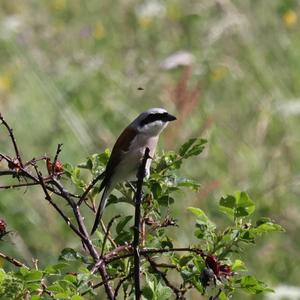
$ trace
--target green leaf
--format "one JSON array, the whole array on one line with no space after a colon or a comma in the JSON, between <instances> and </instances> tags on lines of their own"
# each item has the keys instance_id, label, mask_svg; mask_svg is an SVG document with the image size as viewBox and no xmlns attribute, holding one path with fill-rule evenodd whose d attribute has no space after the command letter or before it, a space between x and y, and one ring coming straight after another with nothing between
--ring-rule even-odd
<instances>
[{"instance_id":1,"label":"green leaf","mask_svg":"<svg viewBox=\"0 0 300 300\"><path fill-rule=\"evenodd\" d=\"M195 191L198 191L200 187L200 184L193 180L185 178L179 178L177 177L175 181L175 185L179 187L186 187L190 188Z\"/></svg>"},{"instance_id":2,"label":"green leaf","mask_svg":"<svg viewBox=\"0 0 300 300\"><path fill-rule=\"evenodd\" d=\"M179 150L179 155L186 159L187 158L191 156L199 155L203 150L205 146L204 146L207 142L206 140L198 138L192 138L187 142L182 145Z\"/></svg>"},{"instance_id":3,"label":"green leaf","mask_svg":"<svg viewBox=\"0 0 300 300\"><path fill-rule=\"evenodd\" d=\"M272 292L273 290L267 287L266 286L263 282L259 281L254 277L249 275L247 275L235 281L238 283L240 283L241 288L250 294L258 294L267 291Z\"/></svg>"},{"instance_id":4,"label":"green leaf","mask_svg":"<svg viewBox=\"0 0 300 300\"><path fill-rule=\"evenodd\" d=\"M150 300L154 299L154 293L152 289L148 286L144 287L142 290L142 294L146 299Z\"/></svg>"},{"instance_id":5,"label":"green leaf","mask_svg":"<svg viewBox=\"0 0 300 300\"><path fill-rule=\"evenodd\" d=\"M235 217L242 217L251 215L255 210L255 203L254 203L246 192L237 192L236 194L235 192L236 204Z\"/></svg>"},{"instance_id":6,"label":"green leaf","mask_svg":"<svg viewBox=\"0 0 300 300\"><path fill-rule=\"evenodd\" d=\"M198 139L194 138L191 138L191 139L182 145L179 149L179 151L178 151L181 156L184 156L186 153L191 147L195 142Z\"/></svg>"},{"instance_id":7,"label":"green leaf","mask_svg":"<svg viewBox=\"0 0 300 300\"><path fill-rule=\"evenodd\" d=\"M83 256L78 252L71 248L66 248L64 249L63 249L60 256L59 255L59 260L68 261L73 261L82 260Z\"/></svg>"},{"instance_id":8,"label":"green leaf","mask_svg":"<svg viewBox=\"0 0 300 300\"><path fill-rule=\"evenodd\" d=\"M55 295L55 299L69 299L69 293L65 292L61 292L63 293L58 293Z\"/></svg>"},{"instance_id":9,"label":"green leaf","mask_svg":"<svg viewBox=\"0 0 300 300\"><path fill-rule=\"evenodd\" d=\"M156 299L161 300L168 300L173 294L172 290L168 287L164 286L159 282L156 288Z\"/></svg>"},{"instance_id":10,"label":"green leaf","mask_svg":"<svg viewBox=\"0 0 300 300\"><path fill-rule=\"evenodd\" d=\"M84 300L84 298L79 295L73 295L71 298L71 300Z\"/></svg>"},{"instance_id":11,"label":"green leaf","mask_svg":"<svg viewBox=\"0 0 300 300\"><path fill-rule=\"evenodd\" d=\"M21 274L22 275L25 277L26 275L30 273L30 270L26 269L28 268L22 267L19 269L19 271Z\"/></svg>"},{"instance_id":12,"label":"green leaf","mask_svg":"<svg viewBox=\"0 0 300 300\"><path fill-rule=\"evenodd\" d=\"M236 200L234 196L229 195L225 197L220 198L220 204L219 202L220 208L218 209L224 213L232 217L234 216L234 210L236 206Z\"/></svg>"},{"instance_id":13,"label":"green leaf","mask_svg":"<svg viewBox=\"0 0 300 300\"><path fill-rule=\"evenodd\" d=\"M196 218L204 222L205 223L209 222L209 219L208 218L204 212L204 211L199 208L192 207L188 207L187 210L191 212L196 216L198 217Z\"/></svg>"},{"instance_id":14,"label":"green leaf","mask_svg":"<svg viewBox=\"0 0 300 300\"><path fill-rule=\"evenodd\" d=\"M175 198L173 198L168 195L165 195L157 199L157 201L159 204L159 205L167 207L168 206L171 204L173 204L175 200L173 199Z\"/></svg>"},{"instance_id":15,"label":"green leaf","mask_svg":"<svg viewBox=\"0 0 300 300\"><path fill-rule=\"evenodd\" d=\"M236 195L229 195L220 199L220 205L219 210L224 213L231 217L238 218L249 216L255 211L255 203L254 203L246 192L238 192L234 194Z\"/></svg>"},{"instance_id":16,"label":"green leaf","mask_svg":"<svg viewBox=\"0 0 300 300\"><path fill-rule=\"evenodd\" d=\"M283 232L285 231L283 227L278 224L272 222L270 218L260 218L256 223L256 227L253 229L259 233L276 232Z\"/></svg>"},{"instance_id":17,"label":"green leaf","mask_svg":"<svg viewBox=\"0 0 300 300\"><path fill-rule=\"evenodd\" d=\"M39 281L41 280L43 276L43 272L37 270L33 270L31 271L25 276L25 280L28 281Z\"/></svg>"},{"instance_id":18,"label":"green leaf","mask_svg":"<svg viewBox=\"0 0 300 300\"><path fill-rule=\"evenodd\" d=\"M236 259L233 264L231 268L233 272L234 271L241 270L246 270L246 266L245 266L244 262L238 259Z\"/></svg>"},{"instance_id":19,"label":"green leaf","mask_svg":"<svg viewBox=\"0 0 300 300\"><path fill-rule=\"evenodd\" d=\"M47 290L51 292L58 293L64 292L64 289L60 286L58 282L53 283L52 285L48 286Z\"/></svg>"},{"instance_id":20,"label":"green leaf","mask_svg":"<svg viewBox=\"0 0 300 300\"><path fill-rule=\"evenodd\" d=\"M50 274L56 274L61 272L59 271L67 267L68 265L68 264L64 262L60 262L62 263L59 263L52 265L47 266L44 270L45 273Z\"/></svg>"},{"instance_id":21,"label":"green leaf","mask_svg":"<svg viewBox=\"0 0 300 300\"><path fill-rule=\"evenodd\" d=\"M180 267L186 266L188 262L192 260L193 258L193 256L191 255L184 255L186 256L182 256L179 260L179 263Z\"/></svg>"},{"instance_id":22,"label":"green leaf","mask_svg":"<svg viewBox=\"0 0 300 300\"><path fill-rule=\"evenodd\" d=\"M77 276L69 274L68 274L64 276L64 280L68 281L72 284L76 285L77 281Z\"/></svg>"}]
</instances>

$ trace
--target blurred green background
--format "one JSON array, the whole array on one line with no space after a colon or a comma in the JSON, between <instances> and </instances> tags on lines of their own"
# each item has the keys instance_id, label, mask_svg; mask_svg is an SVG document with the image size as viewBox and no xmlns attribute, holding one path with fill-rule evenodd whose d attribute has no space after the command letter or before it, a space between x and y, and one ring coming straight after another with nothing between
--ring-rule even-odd
<instances>
[{"instance_id":1,"label":"blurred green background","mask_svg":"<svg viewBox=\"0 0 300 300\"><path fill-rule=\"evenodd\" d=\"M299 203L300 163L300 117L300 2L289 0L172 0L124 1L96 0L83 1L77 0L0 0L0 110L12 127L26 159L45 154L54 155L57 143L63 142L62 162L81 163L86 156L112 146L121 129L139 113L150 107L164 107L179 117L163 134L160 141L160 149L175 149L190 137L201 136L210 140L204 155L185 164L183 174L200 181L202 187L199 193L180 194L173 212L182 227L175 244L182 245L193 239L190 233L192 221L185 207L198 206L206 210L217 224L222 224L227 220L216 210L219 196L239 190L247 190L257 205L256 217L268 216L286 228L286 234L274 234L268 239L261 240L258 247L248 249L244 257L251 272L274 288L284 285L300 287L300 207ZM0 242L1 250L28 262L34 257L40 259L41 264L55 261L61 249L65 247L81 247L54 211L44 202L38 189L32 188L27 190L0 191L0 217L5 219L13 233L7 242ZM7 134L1 126L0 137L0 152L13 153ZM115 206L109 208L105 219L124 208ZM264 295L250 299L267 299ZM268 299L280 299L273 295Z\"/></svg>"}]
</instances>

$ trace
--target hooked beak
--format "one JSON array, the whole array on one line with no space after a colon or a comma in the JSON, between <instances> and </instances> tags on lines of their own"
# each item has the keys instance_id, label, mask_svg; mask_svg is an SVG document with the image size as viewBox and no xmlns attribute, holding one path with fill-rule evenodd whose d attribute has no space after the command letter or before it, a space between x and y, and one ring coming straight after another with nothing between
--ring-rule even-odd
<instances>
[{"instance_id":1,"label":"hooked beak","mask_svg":"<svg viewBox=\"0 0 300 300\"><path fill-rule=\"evenodd\" d=\"M178 119L174 116L168 113L166 120L169 121L174 121Z\"/></svg>"}]
</instances>

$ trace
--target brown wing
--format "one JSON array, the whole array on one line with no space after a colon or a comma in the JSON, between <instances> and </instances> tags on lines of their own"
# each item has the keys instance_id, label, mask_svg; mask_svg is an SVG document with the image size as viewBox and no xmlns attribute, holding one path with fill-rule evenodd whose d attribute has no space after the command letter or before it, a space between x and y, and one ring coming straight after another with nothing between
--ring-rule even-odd
<instances>
[{"instance_id":1,"label":"brown wing","mask_svg":"<svg viewBox=\"0 0 300 300\"><path fill-rule=\"evenodd\" d=\"M124 152L128 151L132 140L134 139L137 133L137 131L131 127L127 127L121 134L118 138L112 150L111 155L107 164L105 172L105 177L101 184L100 189L101 190L106 186L109 180L114 173L116 167L119 163L122 157L123 152Z\"/></svg>"}]
</instances>

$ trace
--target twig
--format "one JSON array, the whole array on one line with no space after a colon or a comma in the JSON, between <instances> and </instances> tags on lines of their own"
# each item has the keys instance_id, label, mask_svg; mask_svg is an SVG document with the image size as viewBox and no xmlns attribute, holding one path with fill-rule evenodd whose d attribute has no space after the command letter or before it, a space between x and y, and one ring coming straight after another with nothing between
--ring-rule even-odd
<instances>
[{"instance_id":1,"label":"twig","mask_svg":"<svg viewBox=\"0 0 300 300\"><path fill-rule=\"evenodd\" d=\"M159 274L167 286L172 289L173 293L176 295L176 299L180 299L182 295L186 292L186 289L180 289L178 288L170 282L165 273L159 270L157 265L155 261L150 258L149 256L145 256L148 261L153 269L154 269L157 274Z\"/></svg>"},{"instance_id":2,"label":"twig","mask_svg":"<svg viewBox=\"0 0 300 300\"><path fill-rule=\"evenodd\" d=\"M218 292L215 296L212 296L208 299L211 300L218 300L220 295L222 291L220 288Z\"/></svg>"},{"instance_id":3,"label":"twig","mask_svg":"<svg viewBox=\"0 0 300 300\"><path fill-rule=\"evenodd\" d=\"M104 223L102 219L101 218L100 223L101 227L103 231L104 232L108 232L108 239L113 247L116 248L117 246L112 237L110 233L106 228Z\"/></svg>"},{"instance_id":4,"label":"twig","mask_svg":"<svg viewBox=\"0 0 300 300\"><path fill-rule=\"evenodd\" d=\"M182 252L190 252L195 253L203 257L205 257L205 255L201 249L197 248L184 247L182 248L143 248L139 251L141 255L159 254L163 253ZM103 257L105 258L106 263L110 263L114 261L133 256L133 250L132 246L120 246L115 249ZM119 254L124 252L128 252L124 254Z\"/></svg>"},{"instance_id":5,"label":"twig","mask_svg":"<svg viewBox=\"0 0 300 300\"><path fill-rule=\"evenodd\" d=\"M115 292L114 299L116 300L118 295L119 290L123 283L131 277L133 276L133 272L130 272L128 275L119 281L115 290Z\"/></svg>"},{"instance_id":6,"label":"twig","mask_svg":"<svg viewBox=\"0 0 300 300\"><path fill-rule=\"evenodd\" d=\"M20 167L23 167L22 159L21 158L20 153L17 146L16 140L13 134L13 129L9 127L8 123L5 121L1 113L0 114L0 120L1 120L3 125L5 126L9 133L11 140L13 144L16 156L20 165Z\"/></svg>"},{"instance_id":7,"label":"twig","mask_svg":"<svg viewBox=\"0 0 300 300\"><path fill-rule=\"evenodd\" d=\"M105 246L107 239L108 238L110 229L113 223L116 219L120 217L120 215L116 215L118 216L113 217L108 224L107 229L106 227L105 235L103 241L102 247L100 255L100 257L103 257L104 249L105 251Z\"/></svg>"},{"instance_id":8,"label":"twig","mask_svg":"<svg viewBox=\"0 0 300 300\"><path fill-rule=\"evenodd\" d=\"M103 172L100 174L92 180L92 181L88 186L84 192L81 196L77 203L78 206L80 206L87 196L90 191L99 180L104 176L104 172Z\"/></svg>"},{"instance_id":9,"label":"twig","mask_svg":"<svg viewBox=\"0 0 300 300\"><path fill-rule=\"evenodd\" d=\"M134 277L135 295L135 299L138 300L141 298L140 274L140 254L139 250L140 236L140 226L141 212L142 190L143 182L145 175L145 169L147 160L151 157L149 155L150 151L148 147L146 147L142 162L138 170L137 177L137 185L135 197L135 210L134 233L134 239L132 244L133 248L134 256Z\"/></svg>"},{"instance_id":10,"label":"twig","mask_svg":"<svg viewBox=\"0 0 300 300\"><path fill-rule=\"evenodd\" d=\"M19 184L14 184L10 185L0 186L0 189L11 189L21 187L25 187L37 185L41 185L40 184L39 182L25 182L27 183Z\"/></svg>"},{"instance_id":11,"label":"twig","mask_svg":"<svg viewBox=\"0 0 300 300\"><path fill-rule=\"evenodd\" d=\"M38 170L36 166L35 167L36 171L41 185L45 195L45 199L52 205L64 220L67 224L82 240L86 240L86 237L71 223L70 218L67 217L64 213L56 204L52 199L47 189L46 188L42 175Z\"/></svg>"},{"instance_id":12,"label":"twig","mask_svg":"<svg viewBox=\"0 0 300 300\"><path fill-rule=\"evenodd\" d=\"M0 252L0 257L4 259L9 262L18 267L23 267L27 269L28 269L30 268L23 263L14 258L11 257L5 254Z\"/></svg>"}]
</instances>

